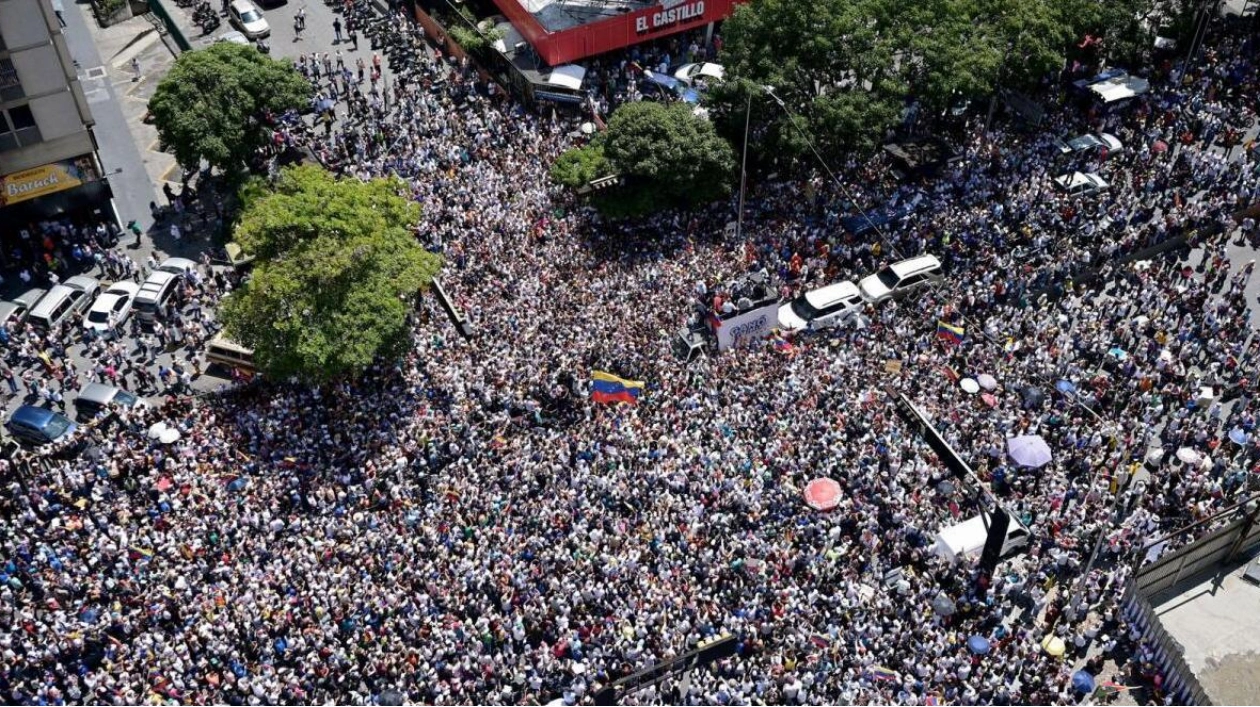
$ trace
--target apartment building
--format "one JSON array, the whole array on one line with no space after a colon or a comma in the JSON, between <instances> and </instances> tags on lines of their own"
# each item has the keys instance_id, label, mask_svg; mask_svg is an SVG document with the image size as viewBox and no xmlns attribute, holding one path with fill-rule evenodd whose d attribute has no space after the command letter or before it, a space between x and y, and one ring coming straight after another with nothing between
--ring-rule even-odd
<instances>
[{"instance_id":1,"label":"apartment building","mask_svg":"<svg viewBox=\"0 0 1260 707\"><path fill-rule=\"evenodd\" d=\"M93 118L64 37L60 19L49 0L0 0L0 236L9 234L28 223L54 217L86 217L94 213L113 218L108 181L103 179L92 129Z\"/></svg>"}]
</instances>

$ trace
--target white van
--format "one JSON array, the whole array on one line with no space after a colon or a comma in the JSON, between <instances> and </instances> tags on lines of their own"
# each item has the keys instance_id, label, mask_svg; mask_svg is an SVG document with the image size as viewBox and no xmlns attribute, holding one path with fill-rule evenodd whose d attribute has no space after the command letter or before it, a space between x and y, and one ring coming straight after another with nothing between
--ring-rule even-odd
<instances>
[{"instance_id":1,"label":"white van","mask_svg":"<svg viewBox=\"0 0 1260 707\"><path fill-rule=\"evenodd\" d=\"M937 535L932 551L943 559L952 563L975 560L981 554L987 538L989 525L992 521L989 513L985 512L960 523L943 528ZM1007 513L1010 517L1006 538L1002 548L1001 556L1006 557L1027 548L1031 539L1031 532L1015 515Z\"/></svg>"},{"instance_id":2,"label":"white van","mask_svg":"<svg viewBox=\"0 0 1260 707\"><path fill-rule=\"evenodd\" d=\"M862 279L858 284L862 294L870 303L879 303L889 298L900 298L936 283L941 279L941 262L933 255L920 255L888 266L873 274Z\"/></svg>"},{"instance_id":3,"label":"white van","mask_svg":"<svg viewBox=\"0 0 1260 707\"><path fill-rule=\"evenodd\" d=\"M142 322L146 324L152 324L163 306L171 299L180 281L179 275L163 270L155 270L145 280L135 298L133 306L133 310Z\"/></svg>"}]
</instances>

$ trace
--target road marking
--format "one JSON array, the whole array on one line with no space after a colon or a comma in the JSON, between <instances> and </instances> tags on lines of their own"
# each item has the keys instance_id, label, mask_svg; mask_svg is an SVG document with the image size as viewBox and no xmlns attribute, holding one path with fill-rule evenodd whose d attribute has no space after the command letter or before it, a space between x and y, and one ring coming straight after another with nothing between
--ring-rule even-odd
<instances>
[{"instance_id":1,"label":"road marking","mask_svg":"<svg viewBox=\"0 0 1260 707\"><path fill-rule=\"evenodd\" d=\"M104 88L98 88L85 92L85 96L89 104L101 103L111 100L108 89Z\"/></svg>"}]
</instances>

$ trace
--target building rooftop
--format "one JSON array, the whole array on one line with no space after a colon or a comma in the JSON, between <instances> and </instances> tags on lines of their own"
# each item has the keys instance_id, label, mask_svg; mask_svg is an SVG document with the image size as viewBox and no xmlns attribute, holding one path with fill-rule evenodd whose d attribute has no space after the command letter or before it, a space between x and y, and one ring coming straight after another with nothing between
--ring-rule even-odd
<instances>
[{"instance_id":1,"label":"building rooftop","mask_svg":"<svg viewBox=\"0 0 1260 707\"><path fill-rule=\"evenodd\" d=\"M520 4L549 32L557 32L577 26L606 19L652 6L659 3L648 0L519 0Z\"/></svg>"},{"instance_id":2,"label":"building rooftop","mask_svg":"<svg viewBox=\"0 0 1260 707\"><path fill-rule=\"evenodd\" d=\"M1260 643L1260 586L1243 576L1249 566L1257 561L1254 552L1246 561L1194 576L1151 598L1151 603L1168 633L1184 647L1184 660L1215 704L1260 704Z\"/></svg>"}]
</instances>

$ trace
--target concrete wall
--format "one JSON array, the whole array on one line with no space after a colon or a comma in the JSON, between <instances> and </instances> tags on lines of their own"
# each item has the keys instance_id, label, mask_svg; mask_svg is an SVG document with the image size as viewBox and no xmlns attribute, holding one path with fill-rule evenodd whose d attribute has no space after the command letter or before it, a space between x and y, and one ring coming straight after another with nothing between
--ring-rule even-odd
<instances>
[{"instance_id":1,"label":"concrete wall","mask_svg":"<svg viewBox=\"0 0 1260 707\"><path fill-rule=\"evenodd\" d=\"M0 54L12 63L23 93L0 104L0 109L9 110L22 106L29 106L42 140L0 153L0 175L6 174L93 152L95 148L89 129L92 124L91 113L50 0L0 0L0 32L5 48Z\"/></svg>"}]
</instances>

